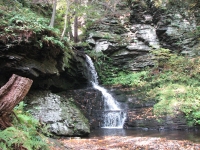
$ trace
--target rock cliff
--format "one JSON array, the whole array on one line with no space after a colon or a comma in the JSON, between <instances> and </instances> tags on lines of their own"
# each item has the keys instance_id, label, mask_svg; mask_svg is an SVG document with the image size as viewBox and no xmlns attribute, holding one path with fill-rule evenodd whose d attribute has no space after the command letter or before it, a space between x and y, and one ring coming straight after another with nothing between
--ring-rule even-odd
<instances>
[{"instance_id":1,"label":"rock cliff","mask_svg":"<svg viewBox=\"0 0 200 150\"><path fill-rule=\"evenodd\" d=\"M102 52L113 60L112 65L121 68L127 69L133 71L137 71L148 66L153 66L154 64L153 57L150 52L156 49L163 48L167 48L173 51L188 55L195 55L194 49L198 47L198 42L196 38L189 35L191 32L196 29L196 24L195 17L190 14L187 14L184 10L184 8L173 8L169 9L164 3L158 6L152 1L146 0L141 1L135 1L130 3L130 7L125 3L121 3L117 5L117 11L112 15L106 16L90 28L88 35L87 41L92 48L90 50L97 52Z\"/></svg>"}]
</instances>

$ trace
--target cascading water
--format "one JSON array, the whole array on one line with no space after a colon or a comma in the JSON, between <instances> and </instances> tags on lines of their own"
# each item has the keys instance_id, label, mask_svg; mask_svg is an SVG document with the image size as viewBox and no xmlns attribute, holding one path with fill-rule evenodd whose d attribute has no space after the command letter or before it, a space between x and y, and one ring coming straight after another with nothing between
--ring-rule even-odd
<instances>
[{"instance_id":1,"label":"cascading water","mask_svg":"<svg viewBox=\"0 0 200 150\"><path fill-rule=\"evenodd\" d=\"M86 55L86 59L87 65L89 69L89 73L88 75L91 80L91 83L93 87L101 92L104 100L104 110L103 117L104 119L101 125L102 128L123 128L124 123L126 118L126 113L121 110L118 102L113 98L111 94L108 93L106 89L100 86L99 87L98 80L98 76L93 63L91 59L88 55Z\"/></svg>"}]
</instances>

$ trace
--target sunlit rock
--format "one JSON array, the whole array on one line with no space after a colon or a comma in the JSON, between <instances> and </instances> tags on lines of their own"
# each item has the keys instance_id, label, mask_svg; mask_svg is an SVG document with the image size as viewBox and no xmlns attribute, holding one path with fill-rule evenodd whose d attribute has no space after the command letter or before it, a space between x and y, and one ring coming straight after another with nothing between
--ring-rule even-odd
<instances>
[{"instance_id":1,"label":"sunlit rock","mask_svg":"<svg viewBox=\"0 0 200 150\"><path fill-rule=\"evenodd\" d=\"M76 106L73 101L74 100L69 98L67 99L64 94L54 94L48 91L36 91L28 94L25 100L28 105L27 105L26 109L28 109L32 115L43 123L47 124L49 127L49 131L53 133L53 134L67 136L83 136L89 134L90 132L89 122L88 121Z\"/></svg>"}]
</instances>

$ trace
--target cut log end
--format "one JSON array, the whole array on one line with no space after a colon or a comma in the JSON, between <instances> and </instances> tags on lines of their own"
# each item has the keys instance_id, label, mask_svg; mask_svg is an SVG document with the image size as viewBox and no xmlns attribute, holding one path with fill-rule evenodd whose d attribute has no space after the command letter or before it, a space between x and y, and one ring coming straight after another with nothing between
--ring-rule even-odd
<instances>
[{"instance_id":1,"label":"cut log end","mask_svg":"<svg viewBox=\"0 0 200 150\"><path fill-rule=\"evenodd\" d=\"M15 74L13 74L11 78L9 80L4 86L0 88L0 128L3 129L7 128L7 127L11 126L10 114L12 113L14 107L22 101L28 92L33 82L31 79L19 76Z\"/></svg>"}]
</instances>

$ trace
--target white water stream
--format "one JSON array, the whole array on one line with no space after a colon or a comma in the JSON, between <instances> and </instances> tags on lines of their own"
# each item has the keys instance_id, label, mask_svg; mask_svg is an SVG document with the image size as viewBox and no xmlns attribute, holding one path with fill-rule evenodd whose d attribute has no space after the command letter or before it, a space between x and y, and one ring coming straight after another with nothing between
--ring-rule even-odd
<instances>
[{"instance_id":1,"label":"white water stream","mask_svg":"<svg viewBox=\"0 0 200 150\"><path fill-rule=\"evenodd\" d=\"M91 59L87 54L86 57L86 61L88 65L87 65L89 69L89 77L91 80L92 85L93 87L101 92L104 100L104 112L103 117L104 119L101 125L102 128L123 128L124 123L126 118L126 113L122 111L119 104L113 97L110 93L108 93L106 89L100 86L99 87L98 80L98 76L93 63Z\"/></svg>"}]
</instances>

